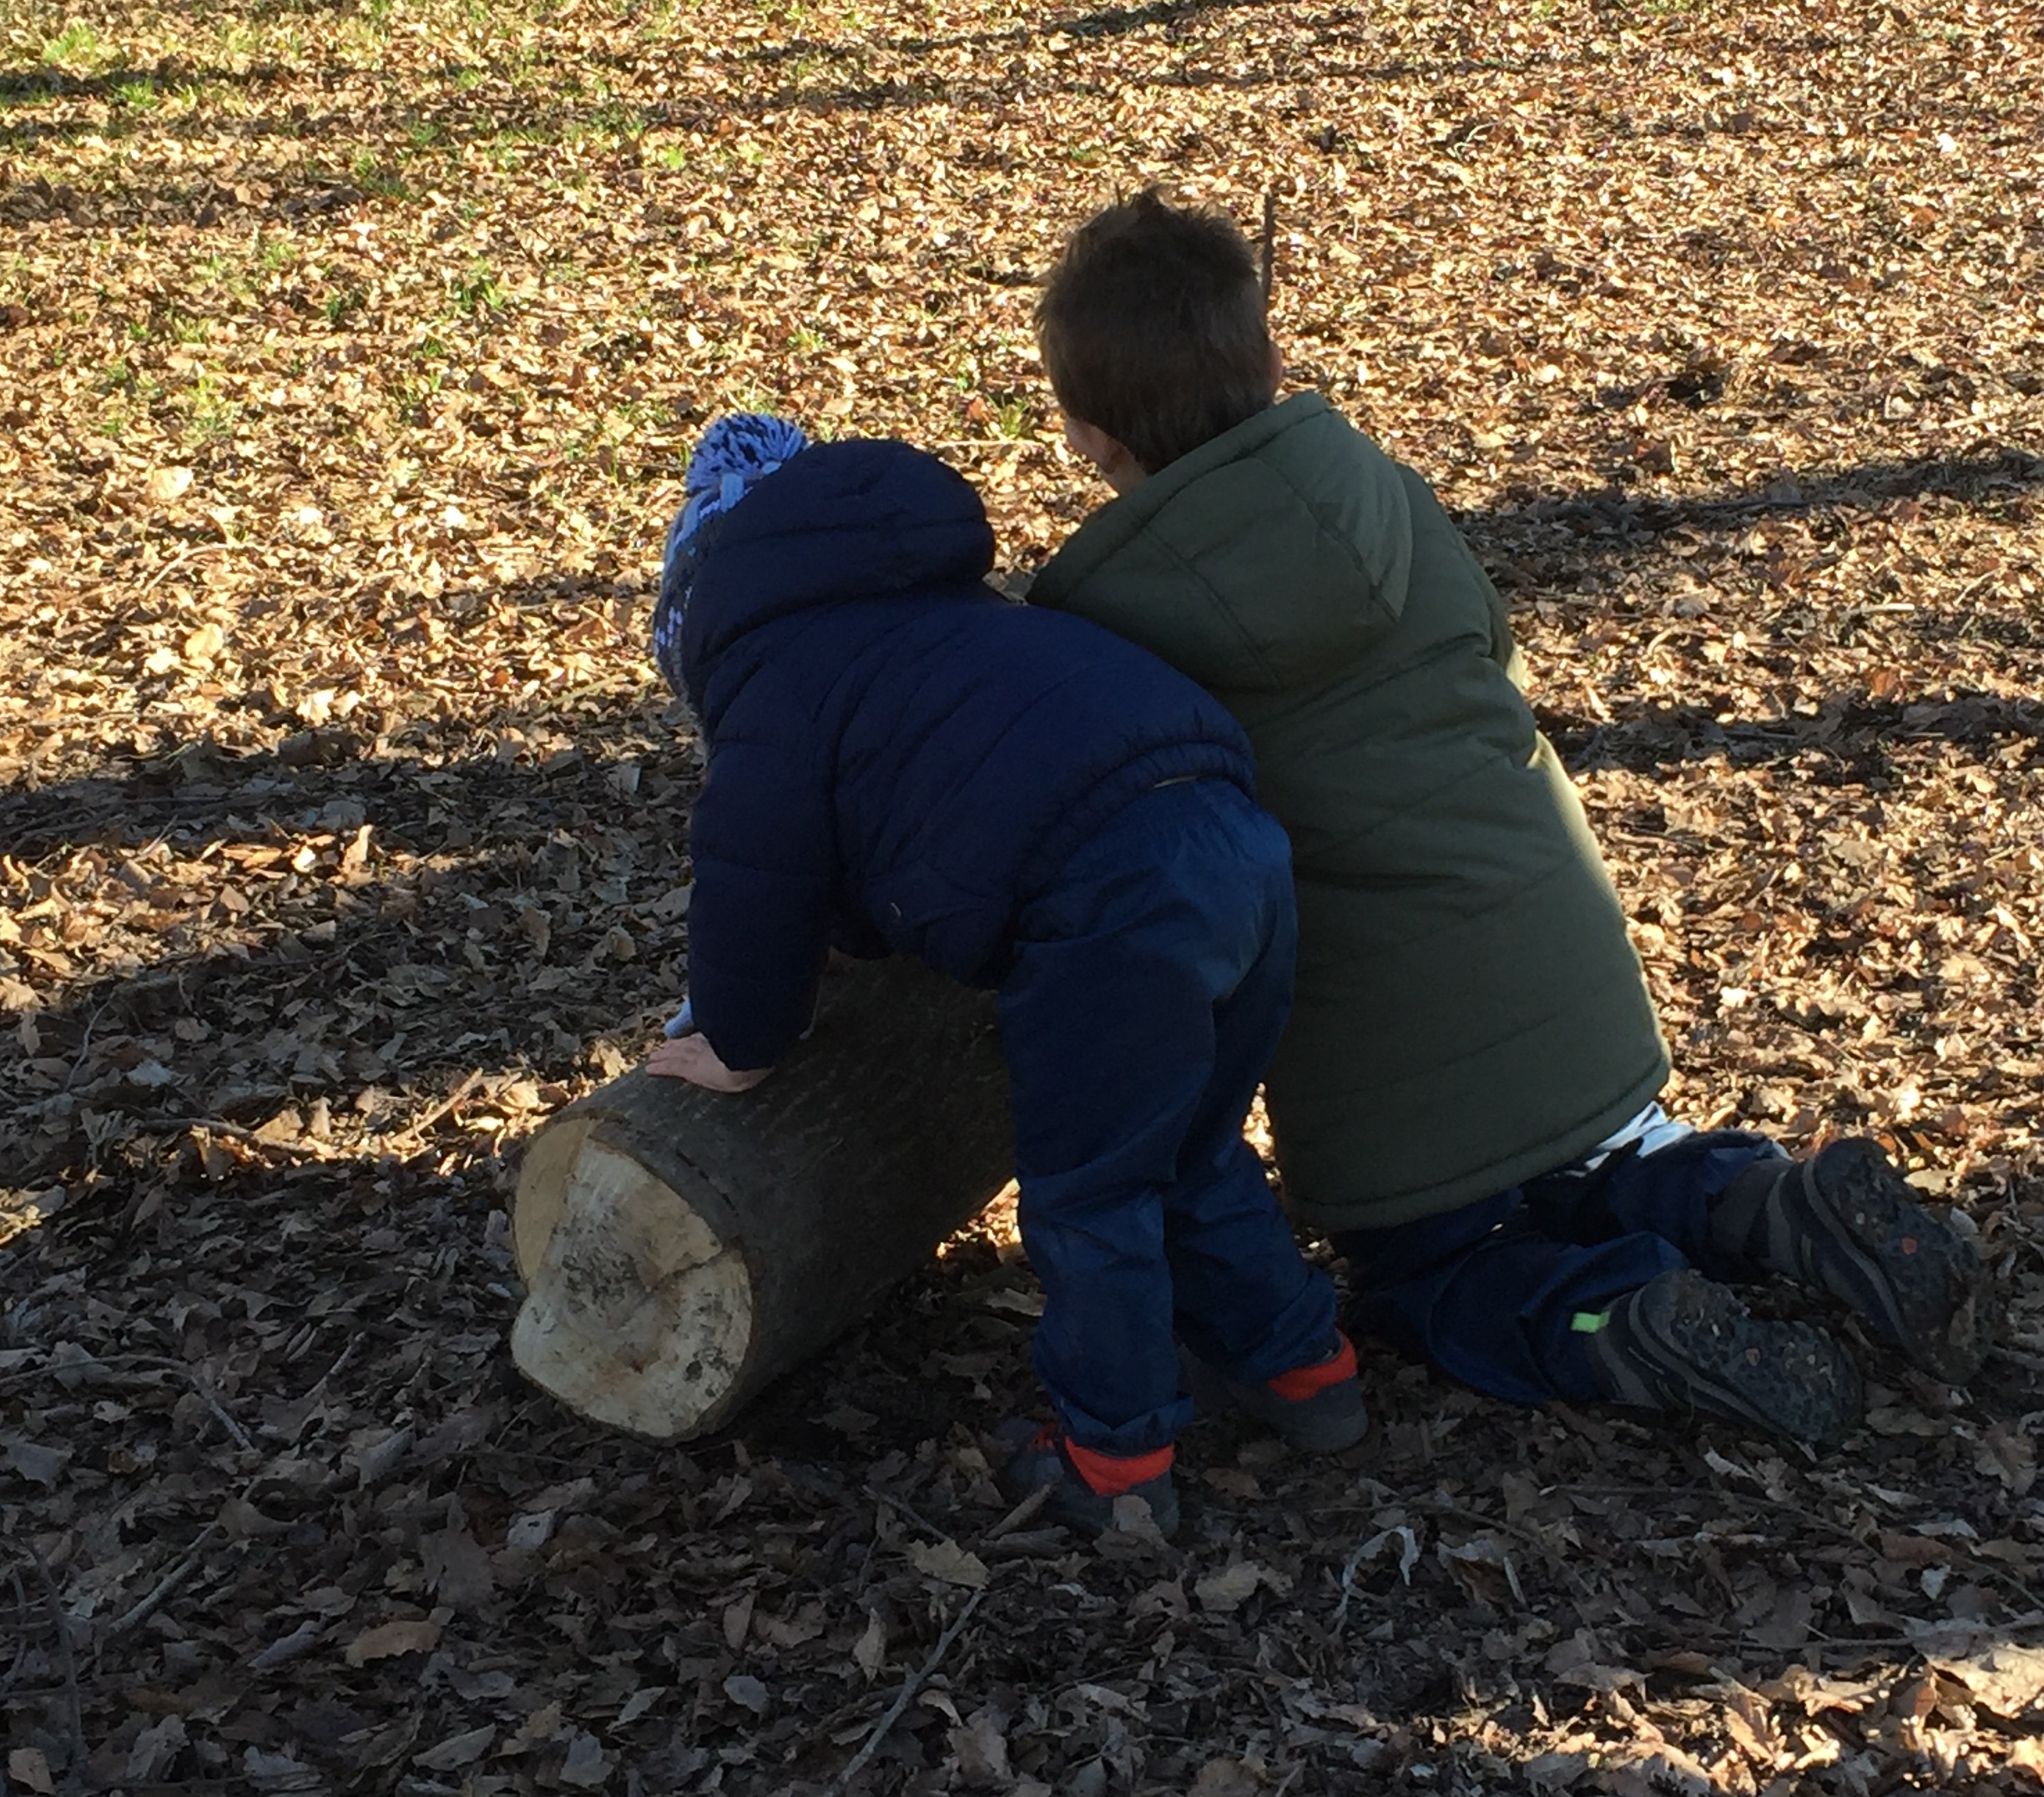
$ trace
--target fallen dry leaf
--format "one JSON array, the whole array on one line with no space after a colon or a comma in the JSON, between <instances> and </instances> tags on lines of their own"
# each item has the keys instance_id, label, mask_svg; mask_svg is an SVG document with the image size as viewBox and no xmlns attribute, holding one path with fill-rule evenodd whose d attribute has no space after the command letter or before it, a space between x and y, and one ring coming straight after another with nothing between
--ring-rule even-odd
<instances>
[{"instance_id":1,"label":"fallen dry leaf","mask_svg":"<svg viewBox=\"0 0 2044 1797\"><path fill-rule=\"evenodd\" d=\"M429 1619L398 1619L369 1628L355 1637L343 1651L348 1664L358 1668L374 1661L410 1653L428 1652L438 1643L442 1630L442 1625Z\"/></svg>"},{"instance_id":2,"label":"fallen dry leaf","mask_svg":"<svg viewBox=\"0 0 2044 1797\"><path fill-rule=\"evenodd\" d=\"M949 1539L932 1544L919 1543L909 1549L909 1559L920 1572L944 1583L976 1589L986 1587L989 1572L983 1561Z\"/></svg>"}]
</instances>

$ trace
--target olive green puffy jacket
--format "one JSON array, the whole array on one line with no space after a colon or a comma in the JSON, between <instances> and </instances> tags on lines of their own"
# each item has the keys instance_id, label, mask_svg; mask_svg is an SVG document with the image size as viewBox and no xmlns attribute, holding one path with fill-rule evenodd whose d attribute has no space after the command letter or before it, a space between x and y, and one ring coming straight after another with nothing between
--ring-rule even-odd
<instances>
[{"instance_id":1,"label":"olive green puffy jacket","mask_svg":"<svg viewBox=\"0 0 2044 1797\"><path fill-rule=\"evenodd\" d=\"M1295 1011L1266 1086L1288 1196L1301 1221L1326 1230L1381 1227L1450 1210L1577 1158L1652 1100L1668 1074L1666 1055L1620 906L1568 775L1533 722L1501 601L1423 480L1388 457L1317 395L1289 398L1184 457L1086 521L1035 580L1031 602L1075 612L1147 647L1214 691L1244 725L1256 752L1260 796L1292 837L1301 947Z\"/></svg>"}]
</instances>

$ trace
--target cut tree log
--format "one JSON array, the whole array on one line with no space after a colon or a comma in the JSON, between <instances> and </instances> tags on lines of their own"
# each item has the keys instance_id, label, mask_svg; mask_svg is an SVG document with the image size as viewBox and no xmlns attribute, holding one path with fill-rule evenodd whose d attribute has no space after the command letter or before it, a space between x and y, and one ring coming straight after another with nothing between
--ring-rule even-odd
<instances>
[{"instance_id":1,"label":"cut tree log","mask_svg":"<svg viewBox=\"0 0 2044 1797\"><path fill-rule=\"evenodd\" d=\"M527 1295L512 1333L513 1360L532 1381L591 1421L664 1444L716 1430L775 1378L831 1341L1006 1187L1012 1170L1012 1133L992 1002L910 961L871 963L827 977L814 1035L751 1093L720 1095L635 1069L553 1118L528 1145L514 1201L512 1234Z\"/></svg>"}]
</instances>

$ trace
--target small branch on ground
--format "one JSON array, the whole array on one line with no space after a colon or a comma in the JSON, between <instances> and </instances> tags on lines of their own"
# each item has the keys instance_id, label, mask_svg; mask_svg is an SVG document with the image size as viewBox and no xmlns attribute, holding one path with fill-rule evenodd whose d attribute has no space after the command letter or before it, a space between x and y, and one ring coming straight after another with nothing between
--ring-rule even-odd
<instances>
[{"instance_id":1,"label":"small branch on ground","mask_svg":"<svg viewBox=\"0 0 2044 1797\"><path fill-rule=\"evenodd\" d=\"M80 1789L83 1769L88 1755L75 1654L60 1591L46 1562L33 1546L24 1542L21 1545L36 1574L55 1636L58 1668L61 1677L70 1748L62 1786L68 1797Z\"/></svg>"},{"instance_id":2,"label":"small branch on ground","mask_svg":"<svg viewBox=\"0 0 2044 1797\"><path fill-rule=\"evenodd\" d=\"M909 1675L890 1709L881 1716L857 1752L825 1789L822 1797L841 1797L851 1781L871 1759L884 1739L936 1670L986 1594L983 1588L972 1593L956 1618L946 1627L921 1666Z\"/></svg>"}]
</instances>

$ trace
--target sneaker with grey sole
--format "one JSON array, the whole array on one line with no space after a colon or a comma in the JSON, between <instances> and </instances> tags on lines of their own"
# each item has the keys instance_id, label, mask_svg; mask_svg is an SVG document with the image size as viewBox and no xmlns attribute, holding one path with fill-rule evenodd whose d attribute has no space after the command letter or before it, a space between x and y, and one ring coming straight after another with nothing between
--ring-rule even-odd
<instances>
[{"instance_id":1,"label":"sneaker with grey sole","mask_svg":"<svg viewBox=\"0 0 2044 1797\"><path fill-rule=\"evenodd\" d=\"M1832 1446L1859 1421L1865 1405L1860 1376L1845 1349L1824 1332L1808 1324L1755 1320L1734 1293L1691 1268L1666 1271L1599 1315L1579 1317L1595 1373L1607 1396L1617 1402L1646 1409L1707 1411L1814 1446Z\"/></svg>"},{"instance_id":2,"label":"sneaker with grey sole","mask_svg":"<svg viewBox=\"0 0 2044 1797\"><path fill-rule=\"evenodd\" d=\"M1880 1340L1899 1349L1923 1371L1950 1383L1963 1384L1977 1371L1992 1343L1993 1308L1986 1270L1972 1242L1927 1210L1878 1143L1865 1137L1835 1142L1806 1161L1762 1164L1774 1175L1769 1184L1759 1167L1740 1176L1718 1202L1746 1213L1742 1234L1747 1254L1769 1270L1825 1291L1855 1310Z\"/></svg>"}]
</instances>

